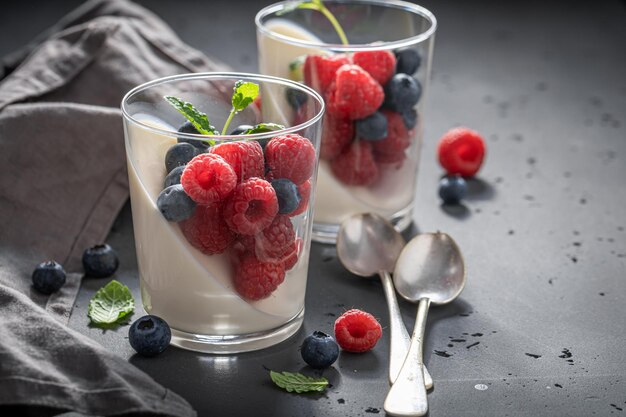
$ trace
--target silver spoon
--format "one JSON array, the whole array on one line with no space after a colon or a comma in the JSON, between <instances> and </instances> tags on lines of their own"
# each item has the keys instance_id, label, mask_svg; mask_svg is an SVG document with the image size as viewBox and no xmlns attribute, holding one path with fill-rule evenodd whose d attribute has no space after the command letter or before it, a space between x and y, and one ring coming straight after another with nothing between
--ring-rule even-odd
<instances>
[{"instance_id":1,"label":"silver spoon","mask_svg":"<svg viewBox=\"0 0 626 417\"><path fill-rule=\"evenodd\" d=\"M460 250L452 238L443 232L419 234L405 246L396 262L393 280L397 291L404 298L413 302L419 302L416 320L409 350L398 377L392 386L384 402L384 409L390 416L423 416L428 412L427 394L424 386L423 357L423 340L427 314L430 303L441 305L451 302L461 293L466 281L464 263Z\"/></svg>"},{"instance_id":2,"label":"silver spoon","mask_svg":"<svg viewBox=\"0 0 626 417\"><path fill-rule=\"evenodd\" d=\"M390 353L389 380L392 384L396 379L409 349L410 343L410 338L402 319L390 274L396 263L397 258L405 244L405 240L386 219L376 214L370 213L354 214L342 222L337 238L336 246L339 259L346 269L358 276L368 277L378 273L382 283L387 301L390 319ZM432 388L432 379L424 367L424 376L426 389Z\"/></svg>"}]
</instances>

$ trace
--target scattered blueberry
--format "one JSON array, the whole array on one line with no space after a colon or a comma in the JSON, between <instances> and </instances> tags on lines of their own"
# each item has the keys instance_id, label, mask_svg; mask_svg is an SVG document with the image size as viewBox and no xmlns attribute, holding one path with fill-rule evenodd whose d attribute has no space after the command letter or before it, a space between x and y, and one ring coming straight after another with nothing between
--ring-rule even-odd
<instances>
[{"instance_id":1,"label":"scattered blueberry","mask_svg":"<svg viewBox=\"0 0 626 417\"><path fill-rule=\"evenodd\" d=\"M332 337L320 331L316 331L306 337L301 347L301 354L304 361L313 368L321 369L328 367L334 363L338 357L339 353L339 347Z\"/></svg>"},{"instance_id":2,"label":"scattered blueberry","mask_svg":"<svg viewBox=\"0 0 626 417\"><path fill-rule=\"evenodd\" d=\"M131 326L129 330L129 342L133 349L140 355L150 357L161 353L169 346L171 339L171 331L169 326L164 320L157 316L151 315L146 315L136 320Z\"/></svg>"},{"instance_id":3,"label":"scattered blueberry","mask_svg":"<svg viewBox=\"0 0 626 417\"><path fill-rule=\"evenodd\" d=\"M415 73L419 67L421 63L421 58L418 52L414 49L409 48L405 48L395 52L396 58L396 73L402 73L406 74L411 75Z\"/></svg>"},{"instance_id":4,"label":"scattered blueberry","mask_svg":"<svg viewBox=\"0 0 626 417\"><path fill-rule=\"evenodd\" d=\"M170 148L167 152L165 158L165 166L168 173L172 171L175 167L180 166L184 166L192 159L196 156L196 148L192 145L188 143L182 142L184 143L178 143Z\"/></svg>"},{"instance_id":5,"label":"scattered blueberry","mask_svg":"<svg viewBox=\"0 0 626 417\"><path fill-rule=\"evenodd\" d=\"M300 204L301 198L296 185L290 179L281 178L280 179L272 180L271 184L275 191L277 196L280 214L288 214L294 211L298 206Z\"/></svg>"},{"instance_id":6,"label":"scattered blueberry","mask_svg":"<svg viewBox=\"0 0 626 417\"><path fill-rule=\"evenodd\" d=\"M402 113L403 121L407 129L412 129L416 126L418 117L417 112L414 108L410 108L412 109L407 110Z\"/></svg>"},{"instance_id":7,"label":"scattered blueberry","mask_svg":"<svg viewBox=\"0 0 626 417\"><path fill-rule=\"evenodd\" d=\"M32 273L32 280L34 288L40 293L48 295L59 290L66 282L66 273L61 265L54 261L47 261L39 264Z\"/></svg>"},{"instance_id":8,"label":"scattered blueberry","mask_svg":"<svg viewBox=\"0 0 626 417\"><path fill-rule=\"evenodd\" d=\"M102 278L110 276L116 271L119 265L119 260L116 253L109 244L100 244L85 250L82 257L82 263L86 275L91 277Z\"/></svg>"},{"instance_id":9,"label":"scattered blueberry","mask_svg":"<svg viewBox=\"0 0 626 417\"><path fill-rule=\"evenodd\" d=\"M178 139L178 143L188 143L199 149L205 150L210 146L208 142L200 140L183 138L179 137ZM183 133L200 134L193 124L189 120L178 128L178 132Z\"/></svg>"},{"instance_id":10,"label":"scattered blueberry","mask_svg":"<svg viewBox=\"0 0 626 417\"><path fill-rule=\"evenodd\" d=\"M181 182L181 176L185 168L185 166L177 166L165 177L164 184L164 188L166 188L172 185L180 184Z\"/></svg>"},{"instance_id":11,"label":"scattered blueberry","mask_svg":"<svg viewBox=\"0 0 626 417\"><path fill-rule=\"evenodd\" d=\"M175 184L164 189L159 195L157 199L157 207L166 220L177 222L187 219L192 215L196 207L196 203L186 194L181 184Z\"/></svg>"},{"instance_id":12,"label":"scattered blueberry","mask_svg":"<svg viewBox=\"0 0 626 417\"><path fill-rule=\"evenodd\" d=\"M229 134L232 135L240 135L249 130L254 128L254 126L250 125L240 125L233 129Z\"/></svg>"},{"instance_id":13,"label":"scattered blueberry","mask_svg":"<svg viewBox=\"0 0 626 417\"><path fill-rule=\"evenodd\" d=\"M384 86L385 98L383 106L397 112L402 112L407 111L415 105L419 101L421 94L421 86L417 80L409 75L403 73L399 73L394 75L388 83Z\"/></svg>"},{"instance_id":14,"label":"scattered blueberry","mask_svg":"<svg viewBox=\"0 0 626 417\"><path fill-rule=\"evenodd\" d=\"M387 118L382 113L378 111L363 119L357 120L355 121L357 136L363 139L375 141L384 139L388 134Z\"/></svg>"},{"instance_id":15,"label":"scattered blueberry","mask_svg":"<svg viewBox=\"0 0 626 417\"><path fill-rule=\"evenodd\" d=\"M286 91L286 97L289 104L294 110L298 110L307 100L307 94L303 91L297 89L289 88Z\"/></svg>"},{"instance_id":16,"label":"scattered blueberry","mask_svg":"<svg viewBox=\"0 0 626 417\"><path fill-rule=\"evenodd\" d=\"M443 200L444 204L458 204L465 196L467 192L467 184L465 180L461 176L457 175L443 177L440 181L439 188L439 197Z\"/></svg>"}]
</instances>

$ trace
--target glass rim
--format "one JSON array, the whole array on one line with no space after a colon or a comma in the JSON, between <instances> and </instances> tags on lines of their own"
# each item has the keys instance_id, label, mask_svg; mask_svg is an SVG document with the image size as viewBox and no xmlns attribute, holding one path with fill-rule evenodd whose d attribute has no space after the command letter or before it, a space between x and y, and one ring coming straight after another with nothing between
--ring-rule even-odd
<instances>
[{"instance_id":1,"label":"glass rim","mask_svg":"<svg viewBox=\"0 0 626 417\"><path fill-rule=\"evenodd\" d=\"M134 87L123 96L121 103L121 109L124 119L144 129L158 134L170 136L174 135L179 138L205 141L209 139L217 142L266 139L281 135L293 133L306 129L316 123L323 117L325 110L325 104L323 98L313 89L303 84L283 78L259 74L236 72L200 72L180 74L158 78ZM177 81L194 80L237 80L242 79L254 82L255 80L293 88L303 91L316 100L320 106L320 110L312 117L300 124L282 129L259 133L242 135L208 135L180 132L170 129L156 127L135 118L129 111L127 107L128 101L134 96L153 87Z\"/></svg>"},{"instance_id":2,"label":"glass rim","mask_svg":"<svg viewBox=\"0 0 626 417\"><path fill-rule=\"evenodd\" d=\"M433 13L422 6L404 1L400 0L363 0L335 1L339 4L374 5L383 7L400 9L427 19L430 23L430 27L426 30L413 36L403 39L392 41L384 41L373 44L350 44L348 45L306 41L279 34L267 28L262 20L268 16L284 9L293 0L285 0L267 6L259 11L255 17L255 23L258 30L267 36L294 45L304 47L313 47L333 50L338 52L363 51L371 51L393 49L411 46L424 41L432 37L436 30L437 26L437 21Z\"/></svg>"}]
</instances>

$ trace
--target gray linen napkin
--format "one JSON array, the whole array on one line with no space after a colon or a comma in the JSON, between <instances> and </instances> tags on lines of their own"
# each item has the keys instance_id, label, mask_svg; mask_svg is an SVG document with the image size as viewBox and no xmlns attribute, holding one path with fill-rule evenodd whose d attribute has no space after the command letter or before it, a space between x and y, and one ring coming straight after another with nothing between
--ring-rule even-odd
<instances>
[{"instance_id":1,"label":"gray linen napkin","mask_svg":"<svg viewBox=\"0 0 626 417\"><path fill-rule=\"evenodd\" d=\"M39 406L98 415L140 414L186 416L195 414L183 399L161 387L130 364L110 354L97 344L65 327L82 277L80 259L83 250L104 240L117 214L128 196L120 105L122 96L134 86L155 78L179 73L222 70L222 66L187 46L157 17L139 6L124 0L94 0L86 3L63 19L28 46L2 60L0 88L0 405ZM52 258L63 264L68 273L68 282L60 291L50 296L43 296L32 289L30 276L37 263Z\"/></svg>"}]
</instances>

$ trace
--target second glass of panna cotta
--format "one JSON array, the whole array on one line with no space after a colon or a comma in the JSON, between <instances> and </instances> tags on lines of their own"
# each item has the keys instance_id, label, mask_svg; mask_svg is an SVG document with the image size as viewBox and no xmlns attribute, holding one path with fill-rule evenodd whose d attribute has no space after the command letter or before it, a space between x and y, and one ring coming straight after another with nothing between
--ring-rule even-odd
<instances>
[{"instance_id":1,"label":"second glass of panna cotta","mask_svg":"<svg viewBox=\"0 0 626 417\"><path fill-rule=\"evenodd\" d=\"M429 80L436 20L432 13L420 6L403 1L371 0L349 0L345 1L323 1L324 12L313 2L301 2L299 8L289 1L273 4L261 10L256 17L259 68L262 73L287 78L304 83L314 89L324 98L326 105L320 151L320 161L314 215L313 240L334 243L340 222L354 213L375 212L387 218L401 231L411 223L424 123L425 100ZM289 99L288 103L298 115L302 108L297 100Z\"/></svg>"}]
</instances>

